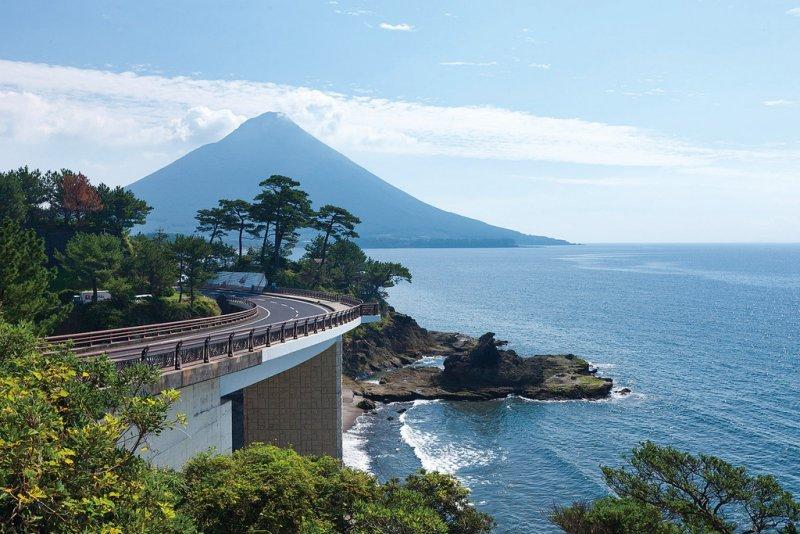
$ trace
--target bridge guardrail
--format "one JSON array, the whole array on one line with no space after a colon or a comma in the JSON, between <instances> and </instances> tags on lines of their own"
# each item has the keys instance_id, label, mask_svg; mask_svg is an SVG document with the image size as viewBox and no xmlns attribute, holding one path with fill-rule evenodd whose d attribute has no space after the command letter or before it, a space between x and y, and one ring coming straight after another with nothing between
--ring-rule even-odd
<instances>
[{"instance_id":1,"label":"bridge guardrail","mask_svg":"<svg viewBox=\"0 0 800 534\"><path fill-rule=\"evenodd\" d=\"M242 304L247 308L241 311L212 317L205 317L157 324L98 331L52 336L44 339L49 344L54 345L71 341L73 349L78 351L96 348L102 346L106 347L121 343L125 343L163 336L233 324L246 320L257 314L256 304L246 299L228 299L231 304Z\"/></svg>"},{"instance_id":2,"label":"bridge guardrail","mask_svg":"<svg viewBox=\"0 0 800 534\"><path fill-rule=\"evenodd\" d=\"M163 369L180 369L183 364L201 360L205 362L224 355L229 357L244 350L252 351L257 347L268 347L273 344L323 331L346 323L363 316L380 314L379 303L367 303L352 297L303 289L279 288L270 292L345 304L349 309L330 312L310 317L275 323L238 331L227 331L159 341L157 337L229 325L248 319L257 313L256 304L248 299L230 299L229 302L244 304L248 309L231 314L209 318L202 318L159 324L49 337L45 339L50 345L72 341L72 348L88 356L100 354L106 349L113 346L152 338L153 342L143 347L139 357L115 360L118 366L123 367L138 361Z\"/></svg>"},{"instance_id":3,"label":"bridge guardrail","mask_svg":"<svg viewBox=\"0 0 800 534\"><path fill-rule=\"evenodd\" d=\"M139 357L116 361L117 365L121 367L139 362L163 369L181 369L184 364L201 361L207 363L216 358L225 357L232 357L237 353L245 351L251 352L260 347L269 347L276 343L282 343L290 339L298 339L345 324L360 317L363 312L361 305L345 310L331 312L311 317L275 323L263 326L246 329L240 332L224 332L182 339L175 342L164 342L143 347Z\"/></svg>"}]
</instances>

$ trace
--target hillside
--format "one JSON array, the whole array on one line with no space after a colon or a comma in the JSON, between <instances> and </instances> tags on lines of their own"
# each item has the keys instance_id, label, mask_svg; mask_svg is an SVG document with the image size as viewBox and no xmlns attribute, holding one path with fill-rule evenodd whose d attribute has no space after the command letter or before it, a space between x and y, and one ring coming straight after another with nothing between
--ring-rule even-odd
<instances>
[{"instance_id":1,"label":"hillside","mask_svg":"<svg viewBox=\"0 0 800 534\"><path fill-rule=\"evenodd\" d=\"M173 232L191 232L195 226L194 215L198 209L214 206L219 198L241 198L249 200L256 194L260 180L274 174L289 176L301 182L301 187L308 192L315 205L332 204L343 206L361 218L359 229L362 247L453 246L498 246L567 244L563 240L527 235L442 210L421 201L384 181L306 132L282 114L266 113L249 120L220 141L202 146L163 168L130 185L129 189L154 207L144 231L163 228Z\"/></svg>"}]
</instances>

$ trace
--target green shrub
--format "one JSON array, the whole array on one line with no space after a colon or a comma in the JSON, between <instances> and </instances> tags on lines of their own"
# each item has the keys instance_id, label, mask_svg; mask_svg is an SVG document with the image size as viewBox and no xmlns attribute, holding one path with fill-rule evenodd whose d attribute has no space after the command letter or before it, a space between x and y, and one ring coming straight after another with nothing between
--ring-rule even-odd
<instances>
[{"instance_id":1,"label":"green shrub","mask_svg":"<svg viewBox=\"0 0 800 534\"><path fill-rule=\"evenodd\" d=\"M156 396L145 395L140 387L154 378L153 370L135 365L118 374L113 363L103 358L80 359L63 350L43 355L37 347L37 341L28 328L0 324L0 500L0 532L164 532L193 531L193 525L175 509L180 493L180 480L172 473L155 469L135 455L135 451L146 443L147 436L158 433L173 423L166 415L168 407L177 399L177 392L169 389Z\"/></svg>"},{"instance_id":2,"label":"green shrub","mask_svg":"<svg viewBox=\"0 0 800 534\"><path fill-rule=\"evenodd\" d=\"M394 480L382 485L371 475L342 466L340 462L330 457L303 457L291 450L262 444L254 444L227 456L204 454L192 459L183 470L186 488L182 508L186 514L192 516L201 531L208 533L264 531L274 533L311 532L392 533L475 533L488 532L494 524L490 517L473 509L467 501L468 491L449 475L422 472L412 475L403 483Z\"/></svg>"}]
</instances>

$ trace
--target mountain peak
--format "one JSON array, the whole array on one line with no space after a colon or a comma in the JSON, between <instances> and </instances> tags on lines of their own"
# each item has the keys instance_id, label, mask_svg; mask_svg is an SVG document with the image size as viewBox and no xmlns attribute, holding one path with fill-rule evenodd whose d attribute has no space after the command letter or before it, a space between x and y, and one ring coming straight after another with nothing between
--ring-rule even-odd
<instances>
[{"instance_id":1,"label":"mountain peak","mask_svg":"<svg viewBox=\"0 0 800 534\"><path fill-rule=\"evenodd\" d=\"M274 139L289 135L305 134L309 135L285 114L280 112L269 111L248 119L244 122L226 138L222 141L230 140L228 138L239 139L246 137L254 141L264 142Z\"/></svg>"},{"instance_id":2,"label":"mountain peak","mask_svg":"<svg viewBox=\"0 0 800 534\"><path fill-rule=\"evenodd\" d=\"M128 187L154 208L143 231L161 228L171 232L192 233L196 224L194 217L198 209L214 207L221 198L251 199L257 194L259 181L273 174L285 175L299 181L316 206L331 204L344 207L362 219L358 229L362 245L381 246L510 246L522 244L563 244L563 241L528 235L497 227L436 208L417 199L379 178L305 131L282 112L267 112L249 119L220 141L200 147L167 166Z\"/></svg>"}]
</instances>

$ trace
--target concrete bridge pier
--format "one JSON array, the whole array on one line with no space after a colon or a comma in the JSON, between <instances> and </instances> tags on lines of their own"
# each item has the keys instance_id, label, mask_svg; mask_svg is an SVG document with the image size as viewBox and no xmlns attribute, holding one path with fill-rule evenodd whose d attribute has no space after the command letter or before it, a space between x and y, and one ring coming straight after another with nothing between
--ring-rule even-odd
<instances>
[{"instance_id":1,"label":"concrete bridge pier","mask_svg":"<svg viewBox=\"0 0 800 534\"><path fill-rule=\"evenodd\" d=\"M194 455L212 449L219 453L227 453L254 442L262 442L295 449L299 454L342 457L342 416L341 407L342 335L360 322L332 327L315 335L303 336L285 342L161 374L159 388L178 388L182 396L173 411L187 414L188 424L149 439L149 450L142 455L156 465L180 468Z\"/></svg>"},{"instance_id":2,"label":"concrete bridge pier","mask_svg":"<svg viewBox=\"0 0 800 534\"><path fill-rule=\"evenodd\" d=\"M271 443L283 447L290 447L303 455L327 455L342 458L341 374L342 370L342 337L337 337L333 344L316 355L296 366L244 388L234 401L234 413L241 408L241 416L234 418L233 436L241 435L241 441L233 444L233 448L255 442Z\"/></svg>"}]
</instances>

